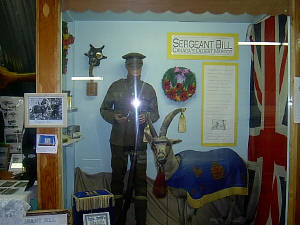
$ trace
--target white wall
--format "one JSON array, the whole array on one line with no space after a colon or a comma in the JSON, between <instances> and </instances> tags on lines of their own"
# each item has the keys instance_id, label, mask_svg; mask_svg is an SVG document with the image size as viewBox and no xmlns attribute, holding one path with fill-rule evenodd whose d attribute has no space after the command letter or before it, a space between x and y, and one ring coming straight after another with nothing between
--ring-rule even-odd
<instances>
[{"instance_id":1,"label":"white wall","mask_svg":"<svg viewBox=\"0 0 300 225\"><path fill-rule=\"evenodd\" d=\"M86 172L90 173L103 172L111 172L109 139L111 126L101 118L99 111L100 105L108 88L113 81L127 76L123 60L121 56L129 52L142 52L146 57L143 68L142 79L152 85L157 93L160 115L160 120L154 124L158 130L164 117L164 116L172 110L178 107L186 107L187 132L183 134L177 132L177 126L178 116L174 119L168 131L168 137L183 139L182 143L174 145L175 153L184 149L205 150L210 149L202 147L200 143L201 111L201 65L204 60L175 60L167 59L167 32L190 32L213 33L238 33L240 41L245 41L248 24L230 23L171 22L124 22L76 21L68 24L70 33L75 37L75 43L70 46L68 58L68 73L64 77L64 87L72 91L74 106L78 107L78 111L69 115L74 124L80 125L84 139L75 145L70 151L76 151L66 154L66 162L74 160L76 164L70 163L71 167L78 166ZM226 62L237 62L239 66L239 82L238 111L239 115L238 126L237 146L232 147L242 158L247 159L248 146L249 92L250 56L250 47L241 46L239 50L239 60ZM176 66L182 66L190 69L196 74L197 87L196 94L185 102L179 103L172 101L165 96L161 87L161 80L166 70ZM101 65L94 69L94 76L103 76L104 80L98 82L98 96L94 97L86 96L86 81L71 81L71 76L88 76L88 58L83 54L89 51L89 43L99 48L104 44L103 54L109 58L101 61ZM148 147L148 176L154 178L156 174L151 151Z\"/></svg>"}]
</instances>

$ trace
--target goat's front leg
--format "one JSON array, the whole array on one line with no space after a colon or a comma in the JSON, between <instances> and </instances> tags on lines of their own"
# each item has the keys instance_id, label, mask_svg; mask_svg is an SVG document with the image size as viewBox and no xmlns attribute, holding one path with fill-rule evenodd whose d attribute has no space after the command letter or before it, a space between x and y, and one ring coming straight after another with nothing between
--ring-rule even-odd
<instances>
[{"instance_id":1,"label":"goat's front leg","mask_svg":"<svg viewBox=\"0 0 300 225\"><path fill-rule=\"evenodd\" d=\"M186 215L185 211L186 207L186 199L184 198L177 198L178 208L179 219L180 225L186 225Z\"/></svg>"},{"instance_id":2,"label":"goat's front leg","mask_svg":"<svg viewBox=\"0 0 300 225\"><path fill-rule=\"evenodd\" d=\"M186 205L186 214L187 224L191 225L192 223L193 216L196 214L197 210L198 209L192 208L187 202Z\"/></svg>"}]
</instances>

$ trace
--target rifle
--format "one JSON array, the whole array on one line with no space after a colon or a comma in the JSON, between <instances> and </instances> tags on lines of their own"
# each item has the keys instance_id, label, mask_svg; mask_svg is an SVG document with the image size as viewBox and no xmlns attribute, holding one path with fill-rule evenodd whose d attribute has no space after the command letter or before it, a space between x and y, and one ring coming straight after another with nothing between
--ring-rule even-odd
<instances>
[{"instance_id":1,"label":"rifle","mask_svg":"<svg viewBox=\"0 0 300 225\"><path fill-rule=\"evenodd\" d=\"M117 223L115 224L122 225L120 224L124 225L126 224L127 212L130 207L131 202L134 188L134 182L137 158L137 149L136 146L133 155L133 157L131 157L131 163L130 168L127 185L126 191L124 196L124 200L125 200L122 207L121 213L118 219L117 217Z\"/></svg>"},{"instance_id":2,"label":"rifle","mask_svg":"<svg viewBox=\"0 0 300 225\"><path fill-rule=\"evenodd\" d=\"M127 212L130 207L131 202L134 188L134 180L136 172L137 154L137 150L139 147L143 139L143 135L144 133L143 131L145 127L145 125L139 125L139 126L136 139L136 143L134 149L133 155L130 157L131 161L131 162L128 179L126 190L124 197L124 201L121 212L119 218L116 218L117 223L115 224L120 225L124 225L126 224Z\"/></svg>"}]
</instances>

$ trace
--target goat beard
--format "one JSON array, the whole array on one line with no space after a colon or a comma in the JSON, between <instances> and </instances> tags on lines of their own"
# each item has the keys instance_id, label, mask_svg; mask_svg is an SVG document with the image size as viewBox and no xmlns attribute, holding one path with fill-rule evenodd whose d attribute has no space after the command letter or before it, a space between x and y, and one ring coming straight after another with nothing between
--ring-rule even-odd
<instances>
[{"instance_id":1,"label":"goat beard","mask_svg":"<svg viewBox=\"0 0 300 225\"><path fill-rule=\"evenodd\" d=\"M167 188L165 178L165 174L164 172L160 167L156 177L153 187L153 194L158 198L164 198L166 196L167 192Z\"/></svg>"}]
</instances>

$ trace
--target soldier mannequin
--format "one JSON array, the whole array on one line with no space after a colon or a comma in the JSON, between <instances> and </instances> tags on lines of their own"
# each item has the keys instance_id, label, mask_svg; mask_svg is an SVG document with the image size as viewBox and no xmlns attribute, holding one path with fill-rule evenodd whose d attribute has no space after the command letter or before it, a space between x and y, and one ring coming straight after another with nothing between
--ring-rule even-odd
<instances>
[{"instance_id":1,"label":"soldier mannequin","mask_svg":"<svg viewBox=\"0 0 300 225\"><path fill-rule=\"evenodd\" d=\"M102 103L100 110L102 117L108 122L112 124L112 129L110 138L111 154L112 179L111 184L111 190L114 195L115 201L115 221L122 222L116 225L125 224L125 221L118 221L120 215L123 203L124 179L127 169L128 157L136 148L137 152L137 159L134 183L135 197L134 195L135 216L137 225L146 225L147 195L146 171L147 163L147 143L143 142L143 132L146 125L146 113L150 113L150 117L153 122L157 121L159 117L156 94L154 88L149 84L144 82L140 79L142 70L143 60L145 56L139 53L130 53L123 56L128 74L126 79L121 79L116 81L110 86ZM137 111L131 103L133 99L139 99L141 103Z\"/></svg>"}]
</instances>

